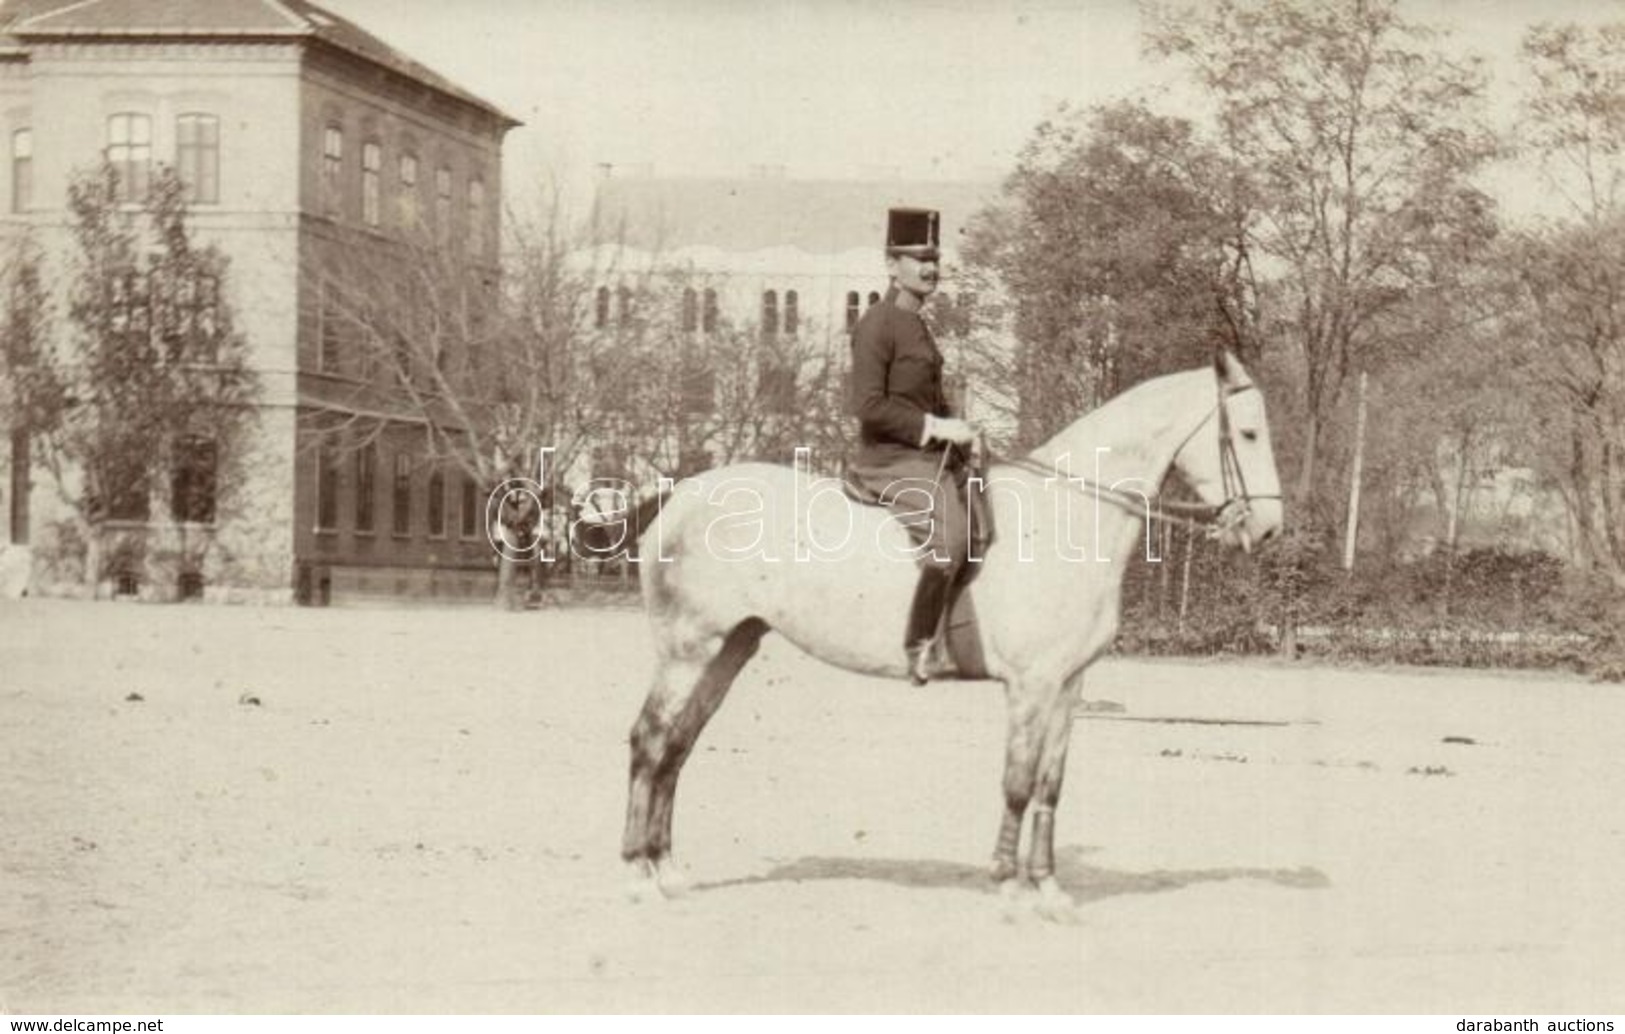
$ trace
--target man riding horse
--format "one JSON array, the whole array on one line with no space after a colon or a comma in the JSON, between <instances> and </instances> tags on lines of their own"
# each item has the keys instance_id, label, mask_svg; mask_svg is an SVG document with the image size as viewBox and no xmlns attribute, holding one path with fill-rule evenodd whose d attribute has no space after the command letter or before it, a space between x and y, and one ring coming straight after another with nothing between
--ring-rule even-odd
<instances>
[{"instance_id":1,"label":"man riding horse","mask_svg":"<svg viewBox=\"0 0 1625 1034\"><path fill-rule=\"evenodd\" d=\"M886 258L891 284L884 298L870 307L857 323L852 336L851 407L859 422L860 445L848 466L849 479L888 506L922 538L919 578L905 628L904 647L911 681L922 685L930 678L932 649L970 550L964 489L968 472L964 450L977 438L974 426L951 415L942 380L943 357L920 313L926 300L938 288L939 214L933 210L901 208L888 212Z\"/></svg>"}]
</instances>

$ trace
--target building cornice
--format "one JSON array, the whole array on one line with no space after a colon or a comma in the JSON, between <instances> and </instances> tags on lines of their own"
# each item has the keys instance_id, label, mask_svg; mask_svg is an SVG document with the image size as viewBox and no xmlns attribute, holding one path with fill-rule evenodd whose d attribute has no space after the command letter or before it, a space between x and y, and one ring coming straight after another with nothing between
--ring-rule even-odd
<instances>
[{"instance_id":1,"label":"building cornice","mask_svg":"<svg viewBox=\"0 0 1625 1034\"><path fill-rule=\"evenodd\" d=\"M91 58L124 61L135 59L162 59L194 57L202 50L207 50L211 56L235 60L271 57L290 59L297 55L299 40L287 38L241 36L236 38L178 38L171 35L144 39L128 37L106 42L66 36L43 39L27 49L24 59L29 61L36 52L48 50L52 57L75 59Z\"/></svg>"}]
</instances>

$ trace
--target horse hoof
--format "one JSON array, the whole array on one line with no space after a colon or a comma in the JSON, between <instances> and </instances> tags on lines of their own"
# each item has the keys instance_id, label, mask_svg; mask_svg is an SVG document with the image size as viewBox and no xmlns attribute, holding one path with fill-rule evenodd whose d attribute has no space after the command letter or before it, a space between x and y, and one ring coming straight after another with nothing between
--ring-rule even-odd
<instances>
[{"instance_id":1,"label":"horse hoof","mask_svg":"<svg viewBox=\"0 0 1625 1034\"><path fill-rule=\"evenodd\" d=\"M1031 885L1022 878L1012 877L998 882L997 890L1001 903L1001 917L1005 923L1019 923L1032 913L1031 896Z\"/></svg>"},{"instance_id":2,"label":"horse hoof","mask_svg":"<svg viewBox=\"0 0 1625 1034\"><path fill-rule=\"evenodd\" d=\"M658 867L647 859L637 859L628 863L628 880L626 891L628 898L634 903L640 904L665 899L659 881Z\"/></svg>"},{"instance_id":3,"label":"horse hoof","mask_svg":"<svg viewBox=\"0 0 1625 1034\"><path fill-rule=\"evenodd\" d=\"M690 889L690 881L686 871L668 860L665 864L656 866L654 878L656 884L666 898L677 898L686 896Z\"/></svg>"},{"instance_id":4,"label":"horse hoof","mask_svg":"<svg viewBox=\"0 0 1625 1034\"><path fill-rule=\"evenodd\" d=\"M1073 897L1061 889L1054 876L1044 878L1038 882L1035 910L1040 917L1049 921L1067 925L1077 925L1081 920L1077 903Z\"/></svg>"}]
</instances>

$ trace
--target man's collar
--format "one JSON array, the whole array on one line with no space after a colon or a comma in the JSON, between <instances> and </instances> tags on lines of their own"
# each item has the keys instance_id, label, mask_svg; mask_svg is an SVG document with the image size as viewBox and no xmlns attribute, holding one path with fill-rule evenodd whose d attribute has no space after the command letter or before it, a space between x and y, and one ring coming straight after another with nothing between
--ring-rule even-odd
<instances>
[{"instance_id":1,"label":"man's collar","mask_svg":"<svg viewBox=\"0 0 1625 1034\"><path fill-rule=\"evenodd\" d=\"M923 310L924 301L910 293L904 292L894 282L889 288L885 296L885 301L903 311L918 314Z\"/></svg>"}]
</instances>

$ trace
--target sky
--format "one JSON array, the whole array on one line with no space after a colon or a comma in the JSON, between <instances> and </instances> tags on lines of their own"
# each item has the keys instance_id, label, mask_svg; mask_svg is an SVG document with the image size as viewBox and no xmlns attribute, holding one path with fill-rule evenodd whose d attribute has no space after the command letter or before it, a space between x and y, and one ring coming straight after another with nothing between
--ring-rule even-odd
<instances>
[{"instance_id":1,"label":"sky","mask_svg":"<svg viewBox=\"0 0 1625 1034\"><path fill-rule=\"evenodd\" d=\"M1061 103L1083 106L1129 96L1153 97L1162 110L1178 109L1178 69L1141 56L1139 6L1132 0L459 0L325 0L326 5L525 122L506 141L505 172L510 200L551 182L563 188L566 200L585 200L599 164L667 176L746 176L756 167L779 167L791 177L996 180L1008 172L1035 126ZM1504 84L1515 74L1517 42L1529 23L1625 19L1625 0L1401 0L1406 16L1449 30L1457 46L1484 55ZM1492 95L1511 97L1506 84Z\"/></svg>"}]
</instances>

